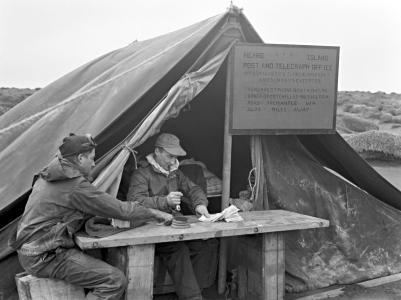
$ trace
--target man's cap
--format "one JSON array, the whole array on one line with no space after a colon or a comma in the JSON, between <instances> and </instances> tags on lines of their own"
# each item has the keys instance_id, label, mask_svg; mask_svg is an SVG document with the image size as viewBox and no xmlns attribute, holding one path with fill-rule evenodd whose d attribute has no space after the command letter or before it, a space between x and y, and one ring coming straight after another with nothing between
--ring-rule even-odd
<instances>
[{"instance_id":1,"label":"man's cap","mask_svg":"<svg viewBox=\"0 0 401 300\"><path fill-rule=\"evenodd\" d=\"M180 142L179 139L175 135L167 133L161 133L156 140L155 145L155 147L160 147L172 155L179 156L185 156L186 154L185 150L180 146Z\"/></svg>"},{"instance_id":2,"label":"man's cap","mask_svg":"<svg viewBox=\"0 0 401 300\"><path fill-rule=\"evenodd\" d=\"M91 151L97 146L90 134L82 135L76 135L73 133L69 133L71 134L63 139L63 143L59 148L60 153L63 157L67 157L80 154L81 153L89 152Z\"/></svg>"}]
</instances>

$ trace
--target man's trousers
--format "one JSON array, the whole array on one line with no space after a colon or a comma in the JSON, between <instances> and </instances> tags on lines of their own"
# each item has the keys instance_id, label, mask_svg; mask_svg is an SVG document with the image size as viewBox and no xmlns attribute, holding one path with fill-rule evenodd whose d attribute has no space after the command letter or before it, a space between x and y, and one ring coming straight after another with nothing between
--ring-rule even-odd
<instances>
[{"instance_id":1,"label":"man's trousers","mask_svg":"<svg viewBox=\"0 0 401 300\"><path fill-rule=\"evenodd\" d=\"M91 290L87 295L87 299L119 299L125 291L127 284L126 276L118 269L108 264L101 260L92 257L75 248L69 249L59 248L54 251L45 253L37 256L27 256L19 253L19 260L23 268L30 274L40 278L51 278L60 279L70 283Z\"/></svg>"}]
</instances>

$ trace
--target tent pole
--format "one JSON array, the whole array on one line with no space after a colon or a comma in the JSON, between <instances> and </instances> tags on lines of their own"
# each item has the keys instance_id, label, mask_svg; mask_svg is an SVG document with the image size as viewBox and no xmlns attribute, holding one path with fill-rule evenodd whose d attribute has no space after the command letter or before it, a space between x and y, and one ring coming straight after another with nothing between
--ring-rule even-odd
<instances>
[{"instance_id":1,"label":"tent pole","mask_svg":"<svg viewBox=\"0 0 401 300\"><path fill-rule=\"evenodd\" d=\"M229 206L230 188L231 165L232 145L232 137L229 131L229 122L231 90L232 70L232 65L233 61L232 56L231 51L228 57L227 67L226 84L225 114L224 133L223 167L222 176L223 174L222 189L221 208L222 210ZM221 238L220 241L219 260L218 285L218 293L220 294L224 293L226 285L226 277L227 255L227 238Z\"/></svg>"}]
</instances>

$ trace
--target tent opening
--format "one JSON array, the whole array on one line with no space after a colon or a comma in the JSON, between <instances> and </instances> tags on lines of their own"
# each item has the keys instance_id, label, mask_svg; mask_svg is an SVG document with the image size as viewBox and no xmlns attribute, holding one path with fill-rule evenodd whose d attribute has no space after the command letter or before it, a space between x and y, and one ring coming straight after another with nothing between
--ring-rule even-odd
<instances>
[{"instance_id":1,"label":"tent opening","mask_svg":"<svg viewBox=\"0 0 401 300\"><path fill-rule=\"evenodd\" d=\"M206 168L222 180L224 136L224 117L225 97L226 75L227 70L225 62L214 78L204 90L185 107L181 110L179 115L175 118L170 119L165 122L161 128L160 132L167 132L172 133L178 136L184 149L186 150L187 156L179 159L193 159L201 162L206 165ZM248 173L252 168L250 148L250 136L233 136L232 150L231 181L230 196L233 198L238 198L238 194L241 190L245 190L248 182ZM138 161L145 159L145 156L153 151L155 140L157 136L156 134L136 149L138 151L137 158ZM124 200L124 195L127 191L128 180L133 170L132 166L127 167L133 163L133 159L131 157L127 163L126 170L123 176L119 194ZM220 201L220 197L213 197L210 201L209 205L212 213L221 211Z\"/></svg>"}]
</instances>

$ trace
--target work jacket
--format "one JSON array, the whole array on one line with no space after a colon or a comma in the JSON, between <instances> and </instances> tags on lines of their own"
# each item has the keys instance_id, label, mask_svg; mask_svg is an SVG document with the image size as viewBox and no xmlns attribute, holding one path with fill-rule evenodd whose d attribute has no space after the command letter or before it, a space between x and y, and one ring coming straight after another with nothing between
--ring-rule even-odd
<instances>
[{"instance_id":1,"label":"work jacket","mask_svg":"<svg viewBox=\"0 0 401 300\"><path fill-rule=\"evenodd\" d=\"M137 203L123 202L98 189L70 162L60 157L56 157L49 165L40 172L39 177L35 183L18 226L16 237L11 246L24 255L33 256L61 247L68 248L74 247L73 234L78 231L86 220L95 215L105 217L129 220L135 218L152 218L153 214L148 209Z\"/></svg>"},{"instance_id":2,"label":"work jacket","mask_svg":"<svg viewBox=\"0 0 401 300\"><path fill-rule=\"evenodd\" d=\"M140 166L132 175L126 200L140 203L147 207L157 209L166 212L171 213L173 209L167 204L167 195L173 191L178 191L182 192L185 198L189 200L189 207L195 215L195 208L199 205L208 205L207 197L201 188L190 180L181 170L177 169L167 174L161 172L158 168L146 161L142 161Z\"/></svg>"}]
</instances>

